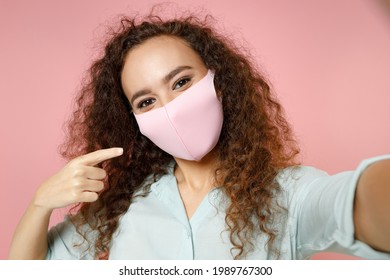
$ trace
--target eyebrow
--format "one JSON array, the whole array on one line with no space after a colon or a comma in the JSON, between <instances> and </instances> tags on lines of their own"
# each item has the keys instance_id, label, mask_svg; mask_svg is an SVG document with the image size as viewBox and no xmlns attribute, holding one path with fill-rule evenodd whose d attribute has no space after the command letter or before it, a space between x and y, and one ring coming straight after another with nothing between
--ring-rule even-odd
<instances>
[{"instance_id":1,"label":"eyebrow","mask_svg":"<svg viewBox=\"0 0 390 280\"><path fill-rule=\"evenodd\" d=\"M166 75L165 75L163 79L164 83L168 83L172 78L181 72L188 69L193 69L193 67L189 66L179 66L177 67ZM134 100L142 96L150 93L152 91L148 89L143 89L141 90L136 92L132 97L130 103L133 104Z\"/></svg>"}]
</instances>

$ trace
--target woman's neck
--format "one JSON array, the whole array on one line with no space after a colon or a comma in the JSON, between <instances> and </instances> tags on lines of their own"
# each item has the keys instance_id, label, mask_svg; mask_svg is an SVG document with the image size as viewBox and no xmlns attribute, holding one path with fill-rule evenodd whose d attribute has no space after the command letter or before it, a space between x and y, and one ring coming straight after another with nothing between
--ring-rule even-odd
<instances>
[{"instance_id":1,"label":"woman's neck","mask_svg":"<svg viewBox=\"0 0 390 280\"><path fill-rule=\"evenodd\" d=\"M175 158L177 164L175 168L174 174L176 178L179 188L188 192L193 193L202 193L210 191L215 186L216 182L215 174L217 161L217 157L214 151L213 151L208 154L200 161L191 161Z\"/></svg>"},{"instance_id":2,"label":"woman's neck","mask_svg":"<svg viewBox=\"0 0 390 280\"><path fill-rule=\"evenodd\" d=\"M216 170L217 158L214 153L210 153L198 162L174 158L177 164L174 171L177 182L178 188L188 219L191 219L192 215L193 215L203 199L217 184L216 175Z\"/></svg>"}]
</instances>

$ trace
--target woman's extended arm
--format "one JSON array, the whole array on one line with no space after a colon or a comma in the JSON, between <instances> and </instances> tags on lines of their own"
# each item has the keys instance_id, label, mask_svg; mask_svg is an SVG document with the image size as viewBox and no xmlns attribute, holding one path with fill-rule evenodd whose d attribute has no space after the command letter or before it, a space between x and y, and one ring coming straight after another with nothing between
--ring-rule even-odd
<instances>
[{"instance_id":1,"label":"woman's extended arm","mask_svg":"<svg viewBox=\"0 0 390 280\"><path fill-rule=\"evenodd\" d=\"M101 162L114 157L120 156L124 151L120 148L113 148L96 151L72 160L60 171L45 181L38 189L34 197L17 227L13 238L9 254L9 259L45 259L48 250L47 239L47 233L50 216L53 210L57 208L61 208L75 203L84 202L92 202L98 199L98 193L105 187L102 181L106 176L106 172L102 169L93 166Z\"/></svg>"},{"instance_id":2,"label":"woman's extended arm","mask_svg":"<svg viewBox=\"0 0 390 280\"><path fill-rule=\"evenodd\" d=\"M355 238L364 242L379 251L390 252L390 160L382 160L370 165L362 174L359 180L357 187L354 206L354 214Z\"/></svg>"}]
</instances>

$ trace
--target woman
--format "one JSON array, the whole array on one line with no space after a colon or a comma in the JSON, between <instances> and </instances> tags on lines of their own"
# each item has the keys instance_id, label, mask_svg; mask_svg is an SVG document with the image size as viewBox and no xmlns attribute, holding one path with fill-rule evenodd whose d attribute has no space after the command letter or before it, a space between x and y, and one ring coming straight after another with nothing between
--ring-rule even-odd
<instances>
[{"instance_id":1,"label":"woman","mask_svg":"<svg viewBox=\"0 0 390 280\"><path fill-rule=\"evenodd\" d=\"M120 29L112 35L106 46L104 56L93 63L86 83L77 100L77 108L69 125L69 137L64 146L63 155L72 160L61 170L43 183L38 189L15 233L9 258L26 259L256 259L303 259L319 251L329 250L352 254L367 258L390 258L390 205L390 155L365 161L354 171L331 176L316 169L297 165L296 156L299 152L280 105L272 94L266 80L238 48L203 22L192 17L168 21L151 16L140 21L123 18ZM53 209L67 206L78 203L77 211L47 233L48 222Z\"/></svg>"}]
</instances>

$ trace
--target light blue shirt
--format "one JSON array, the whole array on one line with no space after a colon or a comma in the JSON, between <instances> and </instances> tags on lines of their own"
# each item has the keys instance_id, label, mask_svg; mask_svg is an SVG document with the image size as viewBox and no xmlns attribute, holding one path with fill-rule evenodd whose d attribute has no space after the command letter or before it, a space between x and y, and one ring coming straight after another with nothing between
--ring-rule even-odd
<instances>
[{"instance_id":1,"label":"light blue shirt","mask_svg":"<svg viewBox=\"0 0 390 280\"><path fill-rule=\"evenodd\" d=\"M149 194L145 197L137 197L126 212L120 219L119 226L113 237L110 249L109 259L232 259L230 238L225 223L225 211L228 201L221 188L212 189L203 200L189 221L179 193L172 167L169 172L152 185ZM355 171L350 171L331 176L315 168L302 166L293 168L288 168L280 172L277 178L282 190L277 202L288 210L286 214L277 216L272 226L278 231L275 246L280 253L279 259L307 259L316 252L329 251L350 254L369 259L390 259L390 254L375 251L365 244L354 239L353 210L354 194L358 179L364 169L375 161L390 158L390 155L364 160ZM67 219L50 230L48 239L49 245L47 259L93 259L93 252L85 252L85 244L77 247L72 246L83 240L76 232L72 224ZM254 250L246 255L246 259L272 259L276 257L269 253L265 244L267 240L264 234L259 234L253 238ZM95 232L88 236L93 239Z\"/></svg>"}]
</instances>

